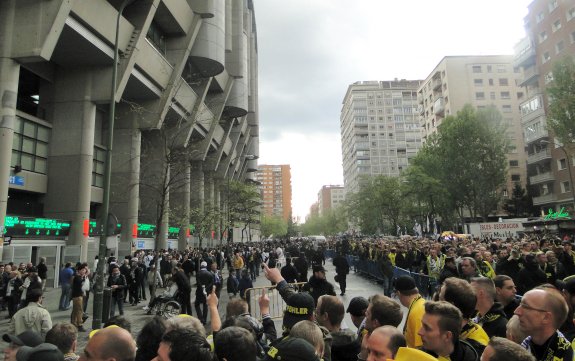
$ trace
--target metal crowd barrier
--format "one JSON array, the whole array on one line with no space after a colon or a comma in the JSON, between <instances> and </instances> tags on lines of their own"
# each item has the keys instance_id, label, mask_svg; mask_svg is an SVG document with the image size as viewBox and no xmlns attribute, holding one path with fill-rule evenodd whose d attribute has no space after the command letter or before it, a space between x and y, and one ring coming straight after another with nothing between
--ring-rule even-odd
<instances>
[{"instance_id":1,"label":"metal crowd barrier","mask_svg":"<svg viewBox=\"0 0 575 361\"><path fill-rule=\"evenodd\" d=\"M378 262L371 260L361 260L356 256L346 255L347 259L352 269L361 274L382 283L386 282L385 277ZM393 280L398 277L404 275L409 275L414 278L416 285L422 296L427 297L431 297L434 291L435 284L435 280L426 275L413 272L397 267L393 267L393 279L389 279L389 287L393 288Z\"/></svg>"},{"instance_id":2,"label":"metal crowd barrier","mask_svg":"<svg viewBox=\"0 0 575 361\"><path fill-rule=\"evenodd\" d=\"M257 287L251 288L246 290L246 300L248 303L250 314L254 317L261 320L262 315L259 306L258 301L263 292L267 292L270 300L270 315L272 319L278 319L283 317L284 310L286 305L284 301L275 286ZM302 287L306 282L301 282L297 283L290 283L295 288L296 292L300 291Z\"/></svg>"}]
</instances>

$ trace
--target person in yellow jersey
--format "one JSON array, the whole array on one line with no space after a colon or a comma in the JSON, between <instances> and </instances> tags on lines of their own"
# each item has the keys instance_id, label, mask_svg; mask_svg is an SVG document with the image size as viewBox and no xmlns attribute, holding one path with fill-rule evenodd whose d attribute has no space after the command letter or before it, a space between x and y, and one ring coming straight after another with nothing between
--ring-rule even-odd
<instances>
[{"instance_id":1,"label":"person in yellow jersey","mask_svg":"<svg viewBox=\"0 0 575 361\"><path fill-rule=\"evenodd\" d=\"M408 275L399 276L395 281L395 290L401 304L408 309L406 320L403 329L403 333L406 339L407 345L408 347L415 348L422 346L422 340L418 333L418 332L421 327L421 321L425 310L424 305L426 300L420 295L414 279Z\"/></svg>"},{"instance_id":2,"label":"person in yellow jersey","mask_svg":"<svg viewBox=\"0 0 575 361\"><path fill-rule=\"evenodd\" d=\"M479 357L477 351L468 343L460 338L461 326L463 319L461 311L451 304L443 301L436 302L432 301L425 302L425 313L422 319L422 326L418 332L422 339L423 345L422 350L442 361L479 361Z\"/></svg>"}]
</instances>

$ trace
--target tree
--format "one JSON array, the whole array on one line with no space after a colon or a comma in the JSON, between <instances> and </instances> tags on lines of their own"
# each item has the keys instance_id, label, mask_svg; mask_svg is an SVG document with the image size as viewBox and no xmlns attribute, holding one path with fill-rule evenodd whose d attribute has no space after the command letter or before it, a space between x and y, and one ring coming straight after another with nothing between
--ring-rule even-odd
<instances>
[{"instance_id":1,"label":"tree","mask_svg":"<svg viewBox=\"0 0 575 361\"><path fill-rule=\"evenodd\" d=\"M347 211L352 221L358 225L364 234L373 234L386 232L391 233L395 233L400 220L402 199L401 195L399 178L380 175L374 177L366 178L360 185L359 191L350 195L347 201Z\"/></svg>"},{"instance_id":2,"label":"tree","mask_svg":"<svg viewBox=\"0 0 575 361\"><path fill-rule=\"evenodd\" d=\"M281 237L286 235L288 231L288 225L280 216L275 216L263 215L261 223L261 232L262 236L266 238L272 236L277 237Z\"/></svg>"},{"instance_id":3,"label":"tree","mask_svg":"<svg viewBox=\"0 0 575 361\"><path fill-rule=\"evenodd\" d=\"M307 218L305 223L301 227L303 235L322 235L331 236L346 231L348 227L347 219L344 207L341 206L324 210L322 214L315 214L311 215Z\"/></svg>"},{"instance_id":4,"label":"tree","mask_svg":"<svg viewBox=\"0 0 575 361\"><path fill-rule=\"evenodd\" d=\"M510 215L514 217L523 217L533 215L535 211L533 207L532 198L522 186L518 182L514 187L510 198L506 200L503 205L503 209Z\"/></svg>"},{"instance_id":5,"label":"tree","mask_svg":"<svg viewBox=\"0 0 575 361\"><path fill-rule=\"evenodd\" d=\"M228 231L228 241L231 241L231 227L238 223L240 223L244 225L242 232L242 241L245 230L252 224L260 222L260 216L261 196L260 192L256 186L252 184L248 184L233 180L230 180L227 185L226 193L228 212L227 217L228 221L226 227Z\"/></svg>"},{"instance_id":6,"label":"tree","mask_svg":"<svg viewBox=\"0 0 575 361\"><path fill-rule=\"evenodd\" d=\"M575 63L572 57L566 57L554 63L553 70L553 82L546 89L549 101L547 123L554 135L564 146L571 147L575 142Z\"/></svg>"}]
</instances>

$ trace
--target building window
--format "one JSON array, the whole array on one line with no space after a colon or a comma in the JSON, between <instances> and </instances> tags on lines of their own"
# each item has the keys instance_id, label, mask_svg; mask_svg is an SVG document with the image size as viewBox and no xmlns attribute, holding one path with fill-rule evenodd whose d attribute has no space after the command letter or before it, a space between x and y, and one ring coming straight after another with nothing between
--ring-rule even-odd
<instances>
[{"instance_id":1,"label":"building window","mask_svg":"<svg viewBox=\"0 0 575 361\"><path fill-rule=\"evenodd\" d=\"M536 18L536 22L539 23L545 18L545 16L543 12L539 12L541 13L537 14Z\"/></svg>"},{"instance_id":2,"label":"building window","mask_svg":"<svg viewBox=\"0 0 575 361\"><path fill-rule=\"evenodd\" d=\"M483 100L485 99L485 95L484 92L476 92L475 96L476 98L476 100Z\"/></svg>"},{"instance_id":3,"label":"building window","mask_svg":"<svg viewBox=\"0 0 575 361\"><path fill-rule=\"evenodd\" d=\"M158 51L164 55L166 54L166 48L165 37L164 33L156 23L153 20L148 30L146 37L154 46Z\"/></svg>"},{"instance_id":4,"label":"building window","mask_svg":"<svg viewBox=\"0 0 575 361\"><path fill-rule=\"evenodd\" d=\"M12 151L11 166L20 166L25 170L37 173L46 174L47 169L48 146L51 129L27 119L17 116L14 123L14 133Z\"/></svg>"},{"instance_id":5,"label":"building window","mask_svg":"<svg viewBox=\"0 0 575 361\"><path fill-rule=\"evenodd\" d=\"M558 164L558 168L559 170L563 170L567 168L567 160L564 158L557 160Z\"/></svg>"},{"instance_id":6,"label":"building window","mask_svg":"<svg viewBox=\"0 0 575 361\"><path fill-rule=\"evenodd\" d=\"M559 41L556 45L555 50L556 50L556 54L558 54L562 51L564 50L564 43L563 41Z\"/></svg>"},{"instance_id":7,"label":"building window","mask_svg":"<svg viewBox=\"0 0 575 361\"><path fill-rule=\"evenodd\" d=\"M521 176L517 174L512 174L511 176L511 180L515 182L519 182L521 180Z\"/></svg>"},{"instance_id":8,"label":"building window","mask_svg":"<svg viewBox=\"0 0 575 361\"><path fill-rule=\"evenodd\" d=\"M570 188L570 182L568 181L564 181L562 182L561 183L561 191L562 193L566 193L571 191Z\"/></svg>"},{"instance_id":9,"label":"building window","mask_svg":"<svg viewBox=\"0 0 575 361\"><path fill-rule=\"evenodd\" d=\"M492 66L491 65L487 65L487 72L490 73L492 72Z\"/></svg>"},{"instance_id":10,"label":"building window","mask_svg":"<svg viewBox=\"0 0 575 361\"><path fill-rule=\"evenodd\" d=\"M542 31L539 35L539 43L541 43L547 39L547 35L546 31Z\"/></svg>"},{"instance_id":11,"label":"building window","mask_svg":"<svg viewBox=\"0 0 575 361\"><path fill-rule=\"evenodd\" d=\"M474 79L474 85L477 86L483 86L483 79Z\"/></svg>"},{"instance_id":12,"label":"building window","mask_svg":"<svg viewBox=\"0 0 575 361\"><path fill-rule=\"evenodd\" d=\"M550 13L555 10L558 6L558 0L550 0L548 6L548 8Z\"/></svg>"},{"instance_id":13,"label":"building window","mask_svg":"<svg viewBox=\"0 0 575 361\"><path fill-rule=\"evenodd\" d=\"M545 52L542 56L542 62L544 63L548 62L551 58L549 52Z\"/></svg>"},{"instance_id":14,"label":"building window","mask_svg":"<svg viewBox=\"0 0 575 361\"><path fill-rule=\"evenodd\" d=\"M506 92L508 91L504 92L501 92L501 99L510 99L510 92Z\"/></svg>"},{"instance_id":15,"label":"building window","mask_svg":"<svg viewBox=\"0 0 575 361\"><path fill-rule=\"evenodd\" d=\"M508 70L506 70L506 66L504 65L497 65L497 72L500 73L504 73Z\"/></svg>"},{"instance_id":16,"label":"building window","mask_svg":"<svg viewBox=\"0 0 575 361\"><path fill-rule=\"evenodd\" d=\"M511 105L503 105L502 108L502 112L504 113L508 113L512 112L512 110Z\"/></svg>"},{"instance_id":17,"label":"building window","mask_svg":"<svg viewBox=\"0 0 575 361\"><path fill-rule=\"evenodd\" d=\"M508 83L508 79L506 78L500 78L499 81L499 86L506 86L510 85Z\"/></svg>"},{"instance_id":18,"label":"building window","mask_svg":"<svg viewBox=\"0 0 575 361\"><path fill-rule=\"evenodd\" d=\"M575 17L575 7L574 7L570 9L569 9L566 14L566 18L568 22L569 21Z\"/></svg>"},{"instance_id":19,"label":"building window","mask_svg":"<svg viewBox=\"0 0 575 361\"><path fill-rule=\"evenodd\" d=\"M475 73L481 73L482 71L481 66L479 65L476 65L472 66L472 72Z\"/></svg>"},{"instance_id":20,"label":"building window","mask_svg":"<svg viewBox=\"0 0 575 361\"><path fill-rule=\"evenodd\" d=\"M512 167L518 167L519 165L519 164L518 160L510 160L509 162L509 166Z\"/></svg>"},{"instance_id":21,"label":"building window","mask_svg":"<svg viewBox=\"0 0 575 361\"><path fill-rule=\"evenodd\" d=\"M561 28L561 22L560 20L556 20L552 25L552 31L555 32Z\"/></svg>"},{"instance_id":22,"label":"building window","mask_svg":"<svg viewBox=\"0 0 575 361\"><path fill-rule=\"evenodd\" d=\"M104 184L104 176L105 160L106 152L104 148L94 147L93 165L92 176L92 186L103 188Z\"/></svg>"},{"instance_id":23,"label":"building window","mask_svg":"<svg viewBox=\"0 0 575 361\"><path fill-rule=\"evenodd\" d=\"M496 93L494 92L490 92L490 98L491 100L495 100L496 98Z\"/></svg>"}]
</instances>

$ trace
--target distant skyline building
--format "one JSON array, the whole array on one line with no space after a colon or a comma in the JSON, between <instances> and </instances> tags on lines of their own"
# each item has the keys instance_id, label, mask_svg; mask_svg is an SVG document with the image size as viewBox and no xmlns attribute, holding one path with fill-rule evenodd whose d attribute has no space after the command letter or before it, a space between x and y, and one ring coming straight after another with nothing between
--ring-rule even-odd
<instances>
[{"instance_id":1,"label":"distant skyline building","mask_svg":"<svg viewBox=\"0 0 575 361\"><path fill-rule=\"evenodd\" d=\"M515 46L514 66L522 68L523 74L520 84L525 94L520 104L521 120L527 152L527 169L533 205L546 213L551 209L559 210L563 207L567 210L574 211L573 177L575 160L573 156L569 157L563 145L548 131L546 117L548 100L545 94L545 89L553 79L552 71L555 61L567 56L575 57L575 5L574 1L536 0L528 4L529 13L524 19L526 37Z\"/></svg>"},{"instance_id":2,"label":"distant skyline building","mask_svg":"<svg viewBox=\"0 0 575 361\"><path fill-rule=\"evenodd\" d=\"M432 134L436 132L443 120L448 116L455 116L467 103L478 109L495 106L503 116L503 121L507 127L507 134L511 141L511 151L507 154L508 166L508 172L506 189L503 195L510 196L516 183L525 188L526 184L526 165L527 157L525 151L520 118L519 103L525 100L524 90L518 87L522 80L522 74L513 63L513 56L503 55L490 55L486 56L445 56L423 82L418 90L418 112L420 116L423 142Z\"/></svg>"},{"instance_id":3,"label":"distant skyline building","mask_svg":"<svg viewBox=\"0 0 575 361\"><path fill-rule=\"evenodd\" d=\"M422 82L421 80L397 80L390 81L362 81L353 83L349 86L344 99L340 117L344 186L347 192L355 192L359 190L361 176L374 176L378 175L399 176L402 171L406 169L410 161L421 147L421 135L419 119L417 112L417 91Z\"/></svg>"},{"instance_id":4,"label":"distant skyline building","mask_svg":"<svg viewBox=\"0 0 575 361\"><path fill-rule=\"evenodd\" d=\"M345 199L345 190L344 186L340 185L324 185L318 193L318 211L319 215L323 215L327 210L335 208L341 204Z\"/></svg>"},{"instance_id":5,"label":"distant skyline building","mask_svg":"<svg viewBox=\"0 0 575 361\"><path fill-rule=\"evenodd\" d=\"M256 174L256 180L261 182L260 188L263 202L263 214L270 216L277 216L282 218L283 220L288 221L292 214L292 200L291 177L291 172L290 165L258 165L258 170Z\"/></svg>"}]
</instances>

